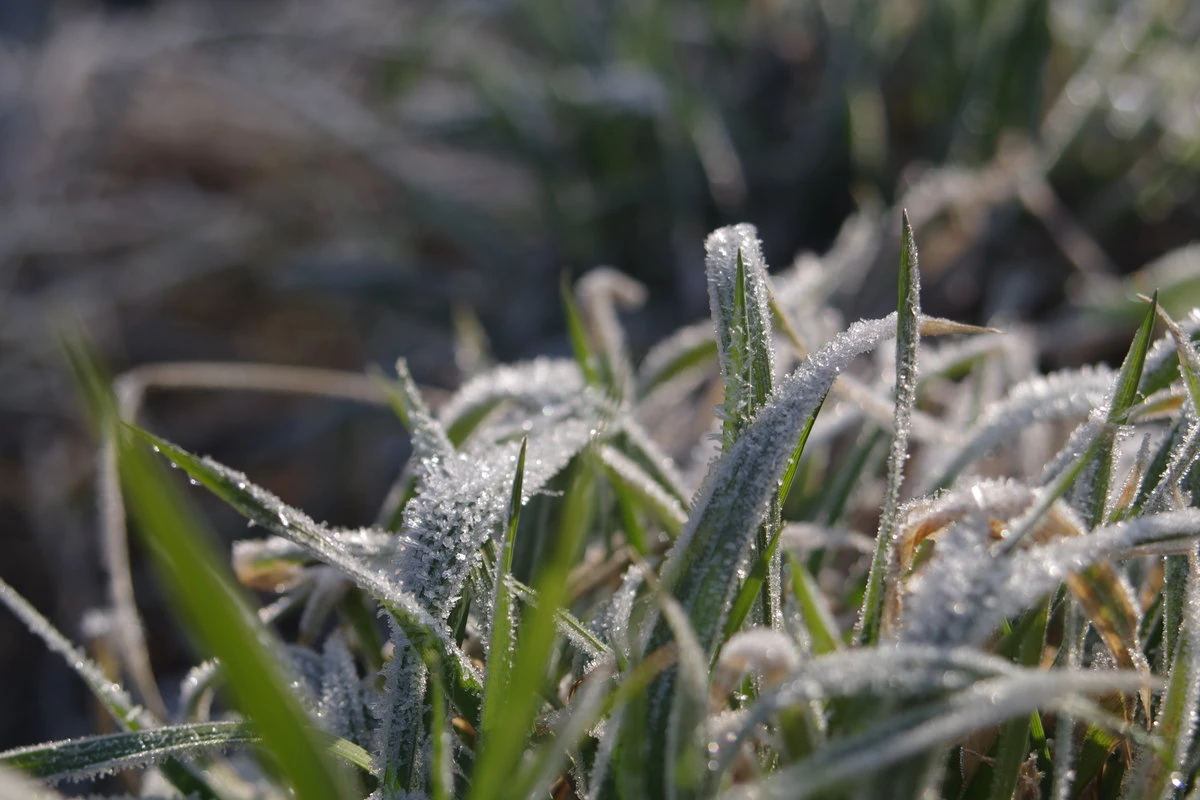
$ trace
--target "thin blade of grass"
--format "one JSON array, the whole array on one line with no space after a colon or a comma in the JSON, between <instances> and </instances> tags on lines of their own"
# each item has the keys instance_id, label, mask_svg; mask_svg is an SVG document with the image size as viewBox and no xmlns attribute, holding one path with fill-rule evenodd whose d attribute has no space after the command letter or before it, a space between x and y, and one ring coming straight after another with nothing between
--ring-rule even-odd
<instances>
[{"instance_id":1,"label":"thin blade of grass","mask_svg":"<svg viewBox=\"0 0 1200 800\"><path fill-rule=\"evenodd\" d=\"M262 738L254 724L238 721L220 721L175 725L148 730L107 734L39 744L0 752L0 767L11 768L51 782L81 780L104 776L120 770L141 768L176 758L201 758L232 749L262 745ZM319 734L326 752L369 773L369 755L359 747L342 739Z\"/></svg>"},{"instance_id":2,"label":"thin blade of grass","mask_svg":"<svg viewBox=\"0 0 1200 800\"><path fill-rule=\"evenodd\" d=\"M148 443L161 455L249 520L307 549L322 561L336 568L383 604L414 646L423 651L429 647L437 648L447 687L456 706L462 714L474 723L478 721L482 683L476 670L450 637L445 627L420 606L414 597L396 586L387 575L379 572L343 548L330 536L329 531L298 510L285 505L275 496L250 482L245 475L208 459L198 457L167 441L137 428L129 427L130 431Z\"/></svg>"},{"instance_id":3,"label":"thin blade of grass","mask_svg":"<svg viewBox=\"0 0 1200 800\"><path fill-rule=\"evenodd\" d=\"M889 586L899 579L894 550L900 507L900 494L908 452L909 421L916 403L918 371L917 356L920 338L920 284L917 252L913 230L905 210L902 221L902 238L899 277L896 358L895 408L893 422L894 436L888 462L887 488L878 529L876 544L855 635L861 645L870 645L879 640L885 617L884 600L889 594Z\"/></svg>"},{"instance_id":4,"label":"thin blade of grass","mask_svg":"<svg viewBox=\"0 0 1200 800\"><path fill-rule=\"evenodd\" d=\"M539 693L546 678L546 667L554 646L558 612L566 597L568 572L577 550L590 527L594 504L595 476L586 457L576 461L563 501L564 505L552 551L541 567L536 578L537 603L526 607L520 628L511 681L504 689L503 728L495 738L485 741L472 776L472 797L510 796L523 798L525 791L505 792L497 789L505 784L503 776L517 764L525 747L538 709Z\"/></svg>"},{"instance_id":5,"label":"thin blade of grass","mask_svg":"<svg viewBox=\"0 0 1200 800\"><path fill-rule=\"evenodd\" d=\"M275 656L264 645L273 636L255 618L216 555L208 534L195 522L178 489L169 482L147 452L121 427L98 367L81 346L67 348L78 383L86 395L94 417L115 437L123 485L169 594L205 648L222 661L236 705L254 722L272 756L300 799L329 799L349 796L339 773L334 770L311 724L292 692Z\"/></svg>"},{"instance_id":6,"label":"thin blade of grass","mask_svg":"<svg viewBox=\"0 0 1200 800\"><path fill-rule=\"evenodd\" d=\"M509 696L513 671L513 640L515 624L515 607L510 586L505 578L511 573L516 538L523 501L522 492L527 446L527 441L523 441L518 456L513 482L508 523L501 543L493 589L492 613L480 729L481 756L476 765L477 772L472 782L473 786L480 783L480 770L488 768L488 759L485 755L490 749L503 747L507 738L514 734L508 727L508 713L511 703ZM523 740L523 731L519 736Z\"/></svg>"}]
</instances>

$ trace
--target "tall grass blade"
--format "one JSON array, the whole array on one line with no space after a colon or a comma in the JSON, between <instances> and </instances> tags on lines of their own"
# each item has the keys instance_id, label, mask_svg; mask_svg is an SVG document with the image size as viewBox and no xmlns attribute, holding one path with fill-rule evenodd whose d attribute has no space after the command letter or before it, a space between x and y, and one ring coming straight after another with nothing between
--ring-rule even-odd
<instances>
[{"instance_id":1,"label":"tall grass blade","mask_svg":"<svg viewBox=\"0 0 1200 800\"><path fill-rule=\"evenodd\" d=\"M896 359L895 407L893 421L893 440L888 460L887 486L877 534L876 547L855 635L860 644L871 645L880 639L884 618L884 599L888 592L888 584L898 580L894 549L899 517L900 495L908 452L909 421L916 403L918 376L917 356L920 338L920 284L917 252L913 230L905 211L902 220L902 238L899 276Z\"/></svg>"},{"instance_id":2,"label":"tall grass blade","mask_svg":"<svg viewBox=\"0 0 1200 800\"><path fill-rule=\"evenodd\" d=\"M492 764L497 758L486 755L493 749L514 749L510 739L515 736L517 749L523 742L527 733L522 729L514 730L510 727L512 703L509 695L513 681L514 659L514 636L516 624L515 602L506 577L511 573L517 532L523 503L522 486L526 464L527 440L522 440L512 485L508 523L500 547L493 590L487 668L484 687L484 699L481 720L481 753L472 782L474 793L483 788L486 779L492 780L496 778Z\"/></svg>"},{"instance_id":3,"label":"tall grass blade","mask_svg":"<svg viewBox=\"0 0 1200 800\"><path fill-rule=\"evenodd\" d=\"M263 736L267 748L299 798L329 799L349 796L339 774L332 767L309 720L290 690L277 660L264 644L272 636L254 618L216 555L207 534L194 521L177 489L170 484L150 457L120 425L98 368L82 348L75 345L68 350L78 383L85 393L93 414L115 438L124 488L168 591L207 651L221 659L236 705L246 713Z\"/></svg>"},{"instance_id":4,"label":"tall grass blade","mask_svg":"<svg viewBox=\"0 0 1200 800\"><path fill-rule=\"evenodd\" d=\"M540 692L548 679L546 668L554 647L558 611L565 601L569 568L591 524L593 510L595 477L585 457L576 462L563 500L564 506L552 550L536 577L537 603L526 607L518 634L511 679L503 688L501 728L490 740L485 737L472 780L472 797L495 797L497 787L504 785L504 775L518 762L527 742L540 702Z\"/></svg>"}]
</instances>

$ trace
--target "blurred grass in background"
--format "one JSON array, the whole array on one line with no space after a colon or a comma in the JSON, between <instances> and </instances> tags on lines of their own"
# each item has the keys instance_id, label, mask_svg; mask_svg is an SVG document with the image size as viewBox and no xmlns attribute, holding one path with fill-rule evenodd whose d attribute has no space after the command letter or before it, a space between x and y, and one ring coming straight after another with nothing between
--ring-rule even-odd
<instances>
[{"instance_id":1,"label":"blurred grass in background","mask_svg":"<svg viewBox=\"0 0 1200 800\"><path fill-rule=\"evenodd\" d=\"M0 21L14 35L0 51L0 470L0 574L75 635L86 610L106 604L90 488L92 456L50 332L62 316L81 317L117 369L154 361L217 359L358 369L405 355L419 379L437 386L457 384L452 312L472 308L503 360L568 349L557 299L558 276L609 263L647 283L651 302L630 320L635 348L705 312L701 242L719 224L755 222L775 267L834 241L883 229L892 204L908 206L920 241L928 312L968 321L1038 325L1045 366L1119 356L1136 320L1121 276L1149 267L1165 306L1177 314L1200 299L1200 204L1195 185L1200 163L1200 4L1178 0L913 0L891 3L815 0L412 2L369 0L228 3L193 0L115 14L75 1L23 18L15 1ZM406 452L406 439L390 417L335 402L203 392L153 396L147 411L167 437L254 473L257 481L319 517L347 525L367 523ZM8 710L0 722L0 748L91 730L81 689L7 618L0 620L0 680ZM877 253L841 300L849 318L884 313L895 301L894 257L876 238ZM168 618L144 606L160 674L187 662Z\"/></svg>"}]
</instances>

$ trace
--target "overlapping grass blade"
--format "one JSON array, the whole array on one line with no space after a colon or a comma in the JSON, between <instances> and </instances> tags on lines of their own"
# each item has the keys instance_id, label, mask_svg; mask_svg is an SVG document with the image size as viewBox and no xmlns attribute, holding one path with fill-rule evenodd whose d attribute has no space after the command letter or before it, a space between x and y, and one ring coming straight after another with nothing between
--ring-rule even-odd
<instances>
[{"instance_id":1,"label":"overlapping grass blade","mask_svg":"<svg viewBox=\"0 0 1200 800\"><path fill-rule=\"evenodd\" d=\"M488 755L489 751L505 749L519 749L527 734L523 725L514 730L510 725L513 704L509 694L514 676L514 638L516 623L515 603L506 577L511 573L517 532L523 503L522 486L525 471L527 440L522 440L513 480L508 521L500 547L493 589L487 667L480 724L481 750L472 784L482 789L486 779L494 781L497 762L496 757ZM509 740L515 736L517 740L515 748Z\"/></svg>"},{"instance_id":2,"label":"overlapping grass blade","mask_svg":"<svg viewBox=\"0 0 1200 800\"><path fill-rule=\"evenodd\" d=\"M106 775L119 770L147 767L174 758L198 758L237 748L262 745L263 740L255 725L238 721L221 721L175 725L153 729L92 736L28 746L0 752L0 767L15 769L51 782L82 780ZM324 750L365 771L369 771L369 757L362 749L344 740L322 736Z\"/></svg>"},{"instance_id":3,"label":"overlapping grass blade","mask_svg":"<svg viewBox=\"0 0 1200 800\"><path fill-rule=\"evenodd\" d=\"M797 800L819 794L822 790L884 770L939 747L946 746L975 731L984 730L1017 716L1025 716L1039 708L1065 710L1123 728L1121 721L1110 718L1094 706L1078 698L1089 695L1101 696L1116 692L1130 693L1145 687L1145 676L1120 672L1098 673L1085 672L1057 673L1032 672L979 681L968 688L891 715L864 732L835 741L811 757L777 771L756 785L727 792L722 800Z\"/></svg>"},{"instance_id":4,"label":"overlapping grass blade","mask_svg":"<svg viewBox=\"0 0 1200 800\"><path fill-rule=\"evenodd\" d=\"M264 643L272 636L254 618L215 553L207 535L194 521L177 489L170 484L147 452L120 426L111 398L94 362L80 346L67 348L78 381L100 426L115 437L123 485L168 591L207 651L222 660L236 705L254 722L273 758L299 798L330 800L348 795L341 776L332 767L309 721L292 692L277 660Z\"/></svg>"},{"instance_id":5,"label":"overlapping grass blade","mask_svg":"<svg viewBox=\"0 0 1200 800\"><path fill-rule=\"evenodd\" d=\"M477 720L483 685L477 672L450 637L445 625L438 621L395 581L394 576L347 552L327 530L299 510L289 507L272 494L250 482L245 475L206 458L197 457L169 442L139 429L131 429L172 463L248 519L302 546L323 562L335 567L384 605L413 645L420 650L432 647L437 649L447 687L456 706L468 718Z\"/></svg>"},{"instance_id":6,"label":"overlapping grass blade","mask_svg":"<svg viewBox=\"0 0 1200 800\"><path fill-rule=\"evenodd\" d=\"M546 669L554 646L558 610L565 601L569 568L584 537L590 528L593 511L595 477L586 458L576 460L563 501L563 510L551 554L543 563L536 579L537 603L526 606L518 633L510 678L500 689L499 717L490 739L486 732L472 778L471 798L493 797L504 783L503 775L519 762L521 753L525 750L539 703L540 692L548 678Z\"/></svg>"},{"instance_id":7,"label":"overlapping grass blade","mask_svg":"<svg viewBox=\"0 0 1200 800\"><path fill-rule=\"evenodd\" d=\"M893 440L888 460L887 487L876 539L876 546L855 634L859 644L870 645L879 640L884 619L884 599L888 592L888 583L893 583L899 578L894 550L899 518L900 496L908 450L909 421L917 399L920 304L920 284L917 251L912 227L904 211L902 222L902 239L899 275L896 360L895 407L893 421Z\"/></svg>"}]
</instances>

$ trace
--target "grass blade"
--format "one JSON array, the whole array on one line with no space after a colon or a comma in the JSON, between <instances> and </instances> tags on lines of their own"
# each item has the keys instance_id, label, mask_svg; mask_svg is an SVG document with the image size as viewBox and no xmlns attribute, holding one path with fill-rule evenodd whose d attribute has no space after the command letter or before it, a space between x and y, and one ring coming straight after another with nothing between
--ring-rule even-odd
<instances>
[{"instance_id":1,"label":"grass blade","mask_svg":"<svg viewBox=\"0 0 1200 800\"><path fill-rule=\"evenodd\" d=\"M220 753L229 749L261 745L263 740L254 724L239 721L219 721L168 726L151 730L131 731L51 742L0 752L0 767L15 769L50 782L78 780L102 776L120 770L144 767L174 758L195 758ZM319 735L324 751L365 771L369 771L369 756L360 748L344 740Z\"/></svg>"},{"instance_id":2,"label":"grass blade","mask_svg":"<svg viewBox=\"0 0 1200 800\"><path fill-rule=\"evenodd\" d=\"M273 635L260 625L238 592L228 571L216 556L210 537L194 520L177 488L167 480L161 469L120 424L98 368L81 346L70 346L68 352L78 382L85 393L94 418L116 439L123 486L168 591L206 651L221 659L235 703L253 721L278 766L301 800L349 796L339 774L334 770L308 718L291 692L276 659L263 643Z\"/></svg>"},{"instance_id":3,"label":"grass blade","mask_svg":"<svg viewBox=\"0 0 1200 800\"><path fill-rule=\"evenodd\" d=\"M895 406L893 424L894 436L888 460L887 487L876 540L876 547L855 635L858 643L869 646L879 640L884 619L884 599L888 592L888 584L898 580L894 550L899 517L901 487L903 480L904 464L908 457L909 420L916 403L918 370L917 355L920 336L920 290L918 257L913 230L905 211L902 220L902 237L898 299Z\"/></svg>"},{"instance_id":4,"label":"grass blade","mask_svg":"<svg viewBox=\"0 0 1200 800\"><path fill-rule=\"evenodd\" d=\"M511 574L516 537L523 502L522 491L528 440L523 440L517 459L516 470L513 482L508 522L502 542L494 581L487 664L481 718L481 753L472 785L482 787L481 770L487 769L489 759L485 754L494 747L500 748L506 736L511 737L514 732L508 728L511 684L514 665L513 658L513 640L515 624L515 606L510 586L506 578ZM518 732L519 742L524 739L524 731Z\"/></svg>"}]
</instances>

